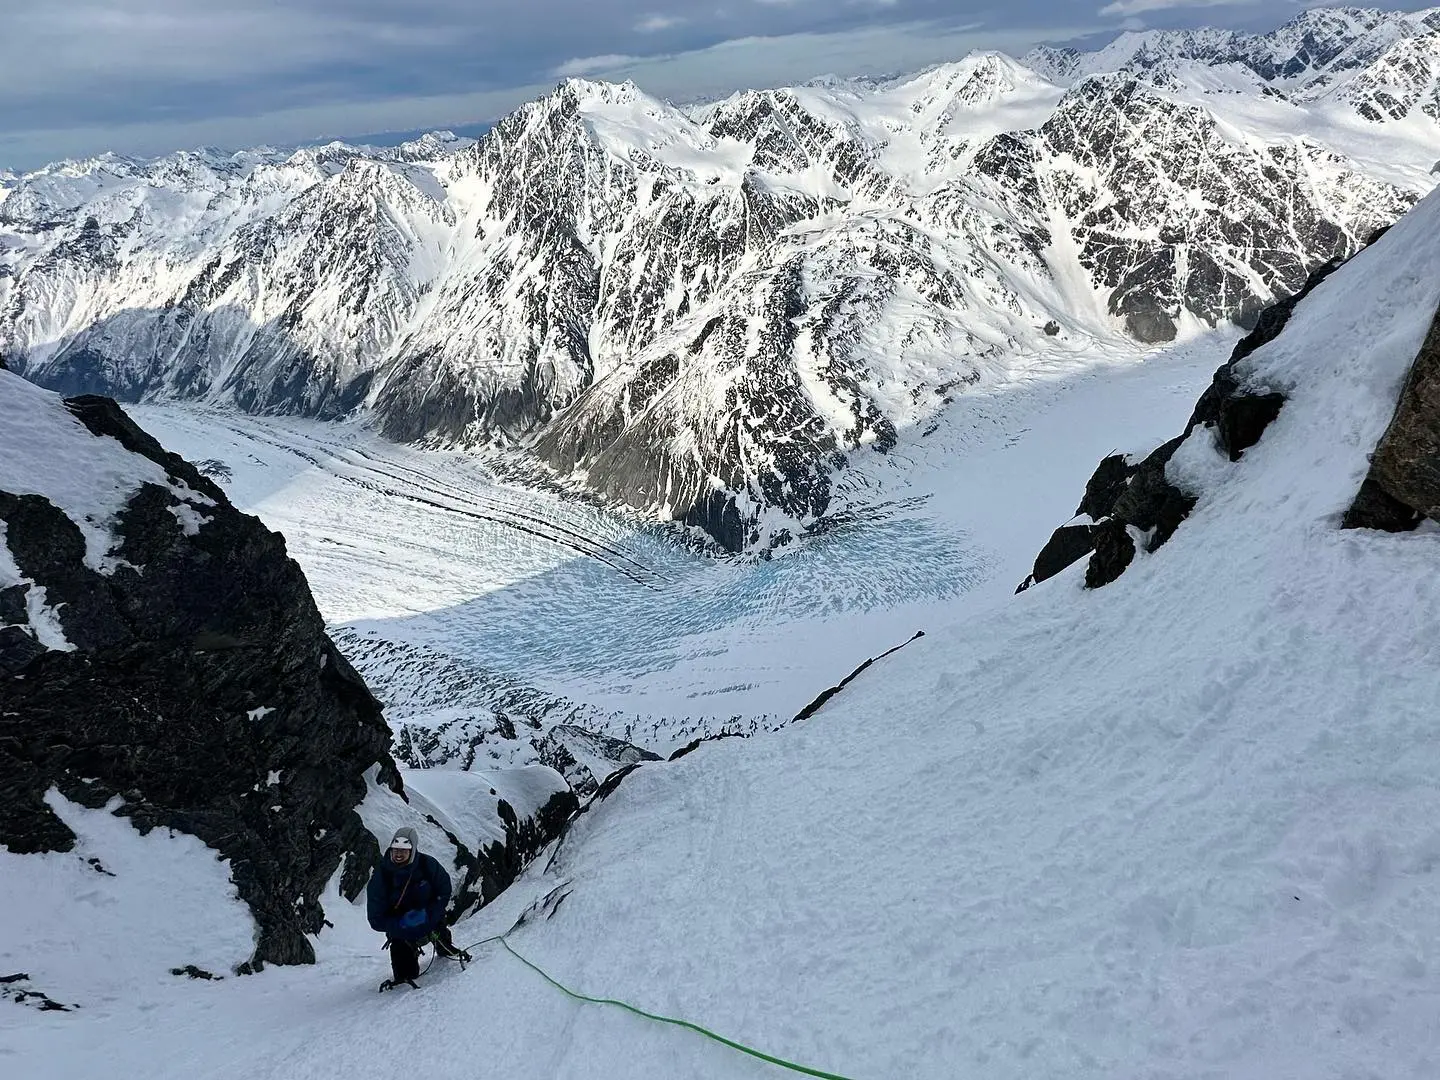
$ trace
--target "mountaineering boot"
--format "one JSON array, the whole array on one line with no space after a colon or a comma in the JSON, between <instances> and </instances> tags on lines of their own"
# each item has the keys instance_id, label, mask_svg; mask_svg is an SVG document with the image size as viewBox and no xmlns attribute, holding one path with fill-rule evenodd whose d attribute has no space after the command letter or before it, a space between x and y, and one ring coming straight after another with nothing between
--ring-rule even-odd
<instances>
[{"instance_id":1,"label":"mountaineering boot","mask_svg":"<svg viewBox=\"0 0 1440 1080\"><path fill-rule=\"evenodd\" d=\"M438 955L457 961L463 965L471 962L471 955L466 951L455 946L449 927L442 927L431 935L430 939Z\"/></svg>"},{"instance_id":2,"label":"mountaineering boot","mask_svg":"<svg viewBox=\"0 0 1440 1080\"><path fill-rule=\"evenodd\" d=\"M472 958L467 951L455 947L452 942L449 946L436 940L435 947L438 955L458 962L463 965L471 962Z\"/></svg>"},{"instance_id":3,"label":"mountaineering boot","mask_svg":"<svg viewBox=\"0 0 1440 1080\"><path fill-rule=\"evenodd\" d=\"M390 979L385 979L379 986L378 992L383 993L394 989L400 985L407 985L414 989L419 989L418 984L409 979L402 980Z\"/></svg>"}]
</instances>

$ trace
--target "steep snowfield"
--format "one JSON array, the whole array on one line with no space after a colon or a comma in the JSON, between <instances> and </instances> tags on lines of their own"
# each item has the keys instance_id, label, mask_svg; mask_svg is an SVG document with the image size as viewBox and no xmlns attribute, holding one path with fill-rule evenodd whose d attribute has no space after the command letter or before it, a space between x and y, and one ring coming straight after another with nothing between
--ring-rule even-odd
<instances>
[{"instance_id":1,"label":"steep snowfield","mask_svg":"<svg viewBox=\"0 0 1440 1080\"><path fill-rule=\"evenodd\" d=\"M75 851L66 854L16 855L0 847L0 899L6 913L4 975L23 972L34 977L33 988L68 1006L81 1003L65 996L68 989L84 987L85 1009L121 1006L171 980L169 969L190 964L221 975L253 949L254 921L231 882L228 862L195 837L156 830L142 837L128 818L78 806L52 790L46 802L79 838ZM28 1028L36 1015L5 1001L5 986L0 985L0 1030ZM71 1075L38 1063L32 1075ZM33 962L43 950L43 965Z\"/></svg>"},{"instance_id":2,"label":"steep snowfield","mask_svg":"<svg viewBox=\"0 0 1440 1080\"><path fill-rule=\"evenodd\" d=\"M1083 592L1075 569L1014 599L989 586L949 600L927 637L873 667L810 721L749 739L710 743L677 763L645 765L580 820L549 867L542 861L498 903L458 929L466 943L504 930L540 896L566 894L510 937L516 948L577 989L692 1019L775 1054L853 1078L1322 1078L1432 1076L1440 1069L1436 940L1440 940L1440 742L1432 718L1439 691L1440 529L1397 536L1337 531L1440 298L1440 198L1433 198L1301 303L1283 336L1254 355L1256 378L1290 394L1280 417L1236 465L1218 456L1201 430L1178 455L1170 477L1199 496L1197 509L1168 544L1100 592ZM783 1073L686 1032L568 999L493 945L467 973L441 967L422 991L374 995L385 965L359 910L334 904L319 967L190 986L137 977L127 995L99 994L100 973L34 948L6 922L1 956L78 1013L0 1012L17 1076L389 1077L397 1064L429 1076L764 1078ZM1051 498L1051 524L1073 506L1097 436L1071 443L1058 427L1007 432L1022 450L974 486L957 479L948 514L1039 522L1034 498L1051 468L1069 472L1070 497ZM104 878L78 898L58 868L52 880L27 877L28 903L54 908L86 949L84 905L117 902L132 881ZM1109 397L1138 392L1133 370L1113 372ZM168 952L135 963L149 972L172 959Z\"/></svg>"}]
</instances>

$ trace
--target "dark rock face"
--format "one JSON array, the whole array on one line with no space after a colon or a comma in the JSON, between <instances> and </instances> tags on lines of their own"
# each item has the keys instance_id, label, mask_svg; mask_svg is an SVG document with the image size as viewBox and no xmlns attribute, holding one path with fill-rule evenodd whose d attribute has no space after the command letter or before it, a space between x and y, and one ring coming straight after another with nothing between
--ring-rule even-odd
<instances>
[{"instance_id":1,"label":"dark rock face","mask_svg":"<svg viewBox=\"0 0 1440 1080\"><path fill-rule=\"evenodd\" d=\"M1099 588L1116 580L1132 562L1138 548L1130 528L1146 534L1144 549L1151 554L1168 541L1192 511L1197 500L1168 481L1165 469L1175 452L1198 426L1210 429L1217 447L1235 463L1254 445L1285 404L1284 394L1248 385L1245 362L1254 352L1280 335L1299 303L1343 263L1336 259L1316 269L1299 292L1261 312L1254 329L1239 343L1200 398L1182 434L1158 448L1136 465L1115 454L1102 461L1091 478L1076 514L1089 516L1096 524L1061 527L1042 550L1031 575L1017 591L1046 580L1088 554L1092 556L1086 575L1086 587ZM1433 433L1440 414L1430 413L1428 420L1417 417L1413 424L1421 428L1428 422ZM1366 504L1375 514L1377 504L1373 497Z\"/></svg>"},{"instance_id":2,"label":"dark rock face","mask_svg":"<svg viewBox=\"0 0 1440 1080\"><path fill-rule=\"evenodd\" d=\"M286 554L283 538L233 508L217 486L141 430L108 398L71 399L66 405L97 438L111 438L163 467L173 488L147 482L131 499L117 522L119 568L106 575L84 564L85 542L72 520L41 496L0 492L0 514L11 555L25 578L42 588L74 652L47 651L17 616L24 608L12 587L0 599L0 677L0 778L0 842L18 853L70 849L76 838L43 800L49 789L97 809L117 795L139 830L166 827L195 835L229 860L238 893L255 914L259 936L247 970L269 963L314 962L307 935L322 929L321 891L343 861L342 889L352 898L364 884L378 848L354 809L366 794L365 772L378 764L381 778L400 790L380 705L328 638L300 569ZM198 528L181 527L200 508L175 494L182 485L203 500Z\"/></svg>"},{"instance_id":3,"label":"dark rock face","mask_svg":"<svg viewBox=\"0 0 1440 1080\"><path fill-rule=\"evenodd\" d=\"M9 670L18 670L46 651L44 646L40 645L34 636L18 625L0 626L0 671ZM21 590L13 589L6 591L13 593ZM0 613L0 618L7 617Z\"/></svg>"},{"instance_id":4,"label":"dark rock face","mask_svg":"<svg viewBox=\"0 0 1440 1080\"><path fill-rule=\"evenodd\" d=\"M1411 531L1417 527L1423 519L1423 515L1388 493L1372 475L1367 475L1352 504L1347 510L1342 520L1342 527L1347 529L1362 528L1398 533Z\"/></svg>"},{"instance_id":5,"label":"dark rock face","mask_svg":"<svg viewBox=\"0 0 1440 1080\"><path fill-rule=\"evenodd\" d=\"M1095 550L1098 526L1086 523L1060 526L1055 532L1037 557L1031 575L1016 589L1019 593L1058 574ZM1093 522L1103 521L1109 517L1137 471L1136 467L1128 463L1124 455L1116 454L1104 458L1088 482L1075 516L1086 516Z\"/></svg>"},{"instance_id":6,"label":"dark rock face","mask_svg":"<svg viewBox=\"0 0 1440 1080\"><path fill-rule=\"evenodd\" d=\"M1243 363L1252 353L1277 338L1284 329L1298 304L1343 264L1343 260L1331 260L1317 269L1298 292L1262 312L1253 330L1237 344L1229 361L1216 372L1211 385L1200 398L1186 428L1186 434L1200 423L1215 428L1218 447L1233 461L1238 461L1245 450L1254 445L1270 422L1278 415L1284 401L1283 394L1242 389L1244 376ZM1371 239L1383 235L1384 230L1379 230Z\"/></svg>"},{"instance_id":7,"label":"dark rock face","mask_svg":"<svg viewBox=\"0 0 1440 1080\"><path fill-rule=\"evenodd\" d=\"M1087 484L1085 494L1077 510L1077 514L1084 514L1097 521L1108 515L1129 481L1134 471L1123 455L1112 455L1103 459Z\"/></svg>"},{"instance_id":8,"label":"dark rock face","mask_svg":"<svg viewBox=\"0 0 1440 1080\"><path fill-rule=\"evenodd\" d=\"M1424 517L1440 521L1440 311L1437 315L1409 373L1393 418L1372 456L1372 468L1344 521L1345 527L1369 527L1401 532L1414 527Z\"/></svg>"},{"instance_id":9,"label":"dark rock face","mask_svg":"<svg viewBox=\"0 0 1440 1080\"><path fill-rule=\"evenodd\" d=\"M1136 552L1136 546L1123 520L1111 518L1095 528L1094 539L1094 553L1086 570L1086 588L1099 588L1116 581L1133 560Z\"/></svg>"},{"instance_id":10,"label":"dark rock face","mask_svg":"<svg viewBox=\"0 0 1440 1080\"><path fill-rule=\"evenodd\" d=\"M1034 584L1049 579L1087 555L1094 550L1094 526L1081 524L1063 526L1056 530L1036 559L1032 573L1017 591L1022 591Z\"/></svg>"},{"instance_id":11,"label":"dark rock face","mask_svg":"<svg viewBox=\"0 0 1440 1080\"><path fill-rule=\"evenodd\" d=\"M1077 514L1086 514L1098 523L1092 526L1066 526L1056 532L1037 559L1032 575L1021 588L1044 581L1093 551L1094 555L1086 577L1087 587L1096 588L1114 581L1132 561L1137 547L1127 528L1132 526L1148 535L1144 550L1152 553L1168 541L1193 508L1196 500L1175 487L1165 476L1165 467L1185 438L1184 434L1162 445L1138 464L1131 464L1120 454L1105 458L1089 481Z\"/></svg>"},{"instance_id":12,"label":"dark rock face","mask_svg":"<svg viewBox=\"0 0 1440 1080\"><path fill-rule=\"evenodd\" d=\"M467 877L466 888L471 889L478 883L478 896L481 904L491 901L513 882L536 855L553 840L562 835L567 824L579 810L579 801L573 792L561 792L552 797L540 811L531 817L519 821L509 803L501 802L500 811L506 830L505 843L493 842L482 847L476 858L477 875L473 880Z\"/></svg>"},{"instance_id":13,"label":"dark rock face","mask_svg":"<svg viewBox=\"0 0 1440 1080\"><path fill-rule=\"evenodd\" d=\"M1147 550L1153 552L1170 538L1193 507L1194 501L1170 484L1165 475L1165 467L1183 440L1183 436L1162 445L1136 467L1127 484L1116 500L1108 516L1153 534Z\"/></svg>"}]
</instances>

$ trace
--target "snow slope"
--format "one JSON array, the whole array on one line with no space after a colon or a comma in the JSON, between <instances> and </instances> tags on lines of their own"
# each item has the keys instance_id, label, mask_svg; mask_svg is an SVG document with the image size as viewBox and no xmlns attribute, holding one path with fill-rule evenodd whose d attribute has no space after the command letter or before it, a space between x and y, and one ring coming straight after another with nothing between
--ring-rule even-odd
<instances>
[{"instance_id":1,"label":"snow slope","mask_svg":"<svg viewBox=\"0 0 1440 1080\"><path fill-rule=\"evenodd\" d=\"M567 896L510 937L518 949L575 988L693 1019L767 1051L854 1078L1306 1078L1434 1076L1440 1063L1436 940L1440 940L1440 740L1436 733L1440 529L1390 536L1337 530L1440 298L1440 197L1430 200L1301 303L1282 336L1253 355L1255 376L1287 391L1286 408L1238 464L1220 457L1200 430L1177 457L1171 479L1198 495L1197 508L1170 542L1103 591L1084 592L1075 568L1014 599L980 591L949 603L950 621L868 672L810 721L767 735L706 745L678 762L643 766L579 821L556 857L459 930L465 942L507 929L523 909L558 888ZM23 1075L387 1076L402 1053L409 1068L442 1078L493 1072L533 1080L603 1076L752 1078L783 1074L688 1033L568 999L493 946L467 974L444 968L424 991L378 998L371 990L384 965L357 912L336 904L319 967L196 986L138 985L131 997L71 1014L0 1013L14 1068ZM1012 471L976 515L1034 514L1022 471ZM87 986L39 956L58 996L85 998ZM1052 428L1037 437L1059 462L1066 449ZM73 917L76 899L55 893L55 907Z\"/></svg>"}]
</instances>

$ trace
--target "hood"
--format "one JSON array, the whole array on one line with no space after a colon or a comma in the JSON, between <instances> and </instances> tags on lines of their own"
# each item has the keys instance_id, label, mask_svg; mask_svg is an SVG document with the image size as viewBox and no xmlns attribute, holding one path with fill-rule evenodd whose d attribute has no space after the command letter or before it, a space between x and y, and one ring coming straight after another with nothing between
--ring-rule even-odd
<instances>
[{"instance_id":1,"label":"hood","mask_svg":"<svg viewBox=\"0 0 1440 1080\"><path fill-rule=\"evenodd\" d=\"M387 865L394 867L394 863L390 860L389 851L395 840L402 838L409 841L412 849L412 854L410 862L404 865L407 869L418 864L421 853L416 830L410 827L402 827L395 830L392 839L386 846L382 854L382 861Z\"/></svg>"}]
</instances>

